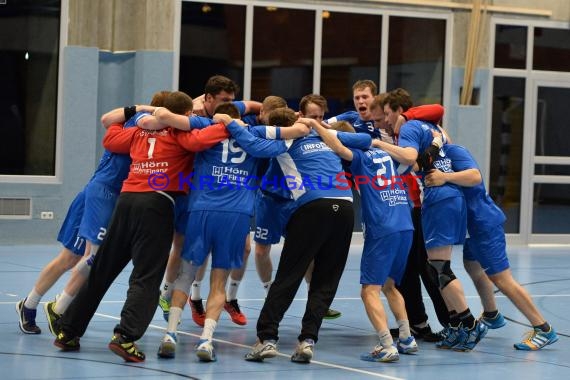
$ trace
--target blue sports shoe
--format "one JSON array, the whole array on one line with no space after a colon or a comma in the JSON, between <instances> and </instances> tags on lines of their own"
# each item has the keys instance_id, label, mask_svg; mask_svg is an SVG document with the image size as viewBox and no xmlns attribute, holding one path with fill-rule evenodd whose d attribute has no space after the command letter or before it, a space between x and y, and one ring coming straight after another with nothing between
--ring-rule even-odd
<instances>
[{"instance_id":1,"label":"blue sports shoe","mask_svg":"<svg viewBox=\"0 0 570 380\"><path fill-rule=\"evenodd\" d=\"M483 337L487 334L488 330L487 326L477 320L475 325L472 329L468 329L464 327L461 329L465 332L464 335L465 337L460 343L453 347L454 350L459 351L471 351Z\"/></svg>"},{"instance_id":2,"label":"blue sports shoe","mask_svg":"<svg viewBox=\"0 0 570 380\"><path fill-rule=\"evenodd\" d=\"M436 342L436 347L442 349L452 349L459 344L465 340L467 334L464 329L461 326L457 327L448 326L446 329L445 337L442 341Z\"/></svg>"},{"instance_id":3,"label":"blue sports shoe","mask_svg":"<svg viewBox=\"0 0 570 380\"><path fill-rule=\"evenodd\" d=\"M493 318L486 317L482 315L480 316L479 321L490 329L497 329L502 327L506 325L506 321L503 315L499 312L498 312L496 316Z\"/></svg>"},{"instance_id":4,"label":"blue sports shoe","mask_svg":"<svg viewBox=\"0 0 570 380\"><path fill-rule=\"evenodd\" d=\"M200 339L197 345L195 350L196 354L200 361L205 362L213 362L217 360L214 348L212 342L207 339Z\"/></svg>"},{"instance_id":5,"label":"blue sports shoe","mask_svg":"<svg viewBox=\"0 0 570 380\"><path fill-rule=\"evenodd\" d=\"M418 346L414 337L412 336L411 336L406 339L402 340L403 339L398 339L396 346L399 353L405 354L409 354L414 353L418 351Z\"/></svg>"},{"instance_id":6,"label":"blue sports shoe","mask_svg":"<svg viewBox=\"0 0 570 380\"><path fill-rule=\"evenodd\" d=\"M546 346L554 343L558 341L558 337L554 329L551 326L549 332L544 332L538 328L534 328L532 331L528 332L526 338L520 343L514 344L514 348L518 350L533 351L538 350Z\"/></svg>"}]
</instances>

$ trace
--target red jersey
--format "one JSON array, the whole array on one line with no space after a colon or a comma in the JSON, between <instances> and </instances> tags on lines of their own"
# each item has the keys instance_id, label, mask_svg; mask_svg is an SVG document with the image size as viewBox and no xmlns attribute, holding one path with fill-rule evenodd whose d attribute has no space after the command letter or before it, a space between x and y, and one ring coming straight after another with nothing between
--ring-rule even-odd
<instances>
[{"instance_id":1,"label":"red jersey","mask_svg":"<svg viewBox=\"0 0 570 380\"><path fill-rule=\"evenodd\" d=\"M124 130L122 124L114 124L109 127L103 139L104 148L114 153L125 154L129 153L132 161L127 179L123 183L122 192L146 192L159 190L163 191L188 192L188 186L178 178L187 178L193 169L194 153L205 150L222 141L230 136L223 124L218 124L202 129L193 129L189 131L182 131L171 128L154 131L132 127Z\"/></svg>"}]
</instances>

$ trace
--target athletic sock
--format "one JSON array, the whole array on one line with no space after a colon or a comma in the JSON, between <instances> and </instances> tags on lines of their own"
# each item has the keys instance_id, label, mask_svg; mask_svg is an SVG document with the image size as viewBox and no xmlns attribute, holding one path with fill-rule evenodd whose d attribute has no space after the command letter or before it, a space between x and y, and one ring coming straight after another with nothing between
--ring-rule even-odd
<instances>
[{"instance_id":1,"label":"athletic sock","mask_svg":"<svg viewBox=\"0 0 570 380\"><path fill-rule=\"evenodd\" d=\"M26 298L24 305L26 308L31 309L37 309L37 307L43 295L41 295L37 292L35 288L33 288Z\"/></svg>"},{"instance_id":2,"label":"athletic sock","mask_svg":"<svg viewBox=\"0 0 570 380\"><path fill-rule=\"evenodd\" d=\"M460 320L464 327L471 329L475 326L475 319L473 315L471 313L469 308L466 309L466 310L458 314Z\"/></svg>"},{"instance_id":3,"label":"athletic sock","mask_svg":"<svg viewBox=\"0 0 570 380\"><path fill-rule=\"evenodd\" d=\"M237 299L237 293L241 280L235 280L230 278L230 280L227 291L226 292L226 299L227 301L231 301Z\"/></svg>"},{"instance_id":4,"label":"athletic sock","mask_svg":"<svg viewBox=\"0 0 570 380\"><path fill-rule=\"evenodd\" d=\"M55 313L59 314L60 315L64 313L75 297L70 295L64 291L57 298L57 300L54 309Z\"/></svg>"},{"instance_id":5,"label":"athletic sock","mask_svg":"<svg viewBox=\"0 0 570 380\"><path fill-rule=\"evenodd\" d=\"M492 319L496 318L499 312L497 311L499 310L496 310L492 311L484 311L483 313L483 317L487 318Z\"/></svg>"},{"instance_id":6,"label":"athletic sock","mask_svg":"<svg viewBox=\"0 0 570 380\"><path fill-rule=\"evenodd\" d=\"M198 300L202 299L201 296L200 292L201 288L201 281L193 281L191 288L191 300Z\"/></svg>"}]
</instances>

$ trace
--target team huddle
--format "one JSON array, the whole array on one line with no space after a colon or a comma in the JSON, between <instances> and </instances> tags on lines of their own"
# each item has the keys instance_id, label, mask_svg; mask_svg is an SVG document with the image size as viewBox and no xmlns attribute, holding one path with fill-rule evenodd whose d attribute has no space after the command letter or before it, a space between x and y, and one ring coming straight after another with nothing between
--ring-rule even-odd
<instances>
[{"instance_id":1,"label":"team huddle","mask_svg":"<svg viewBox=\"0 0 570 380\"><path fill-rule=\"evenodd\" d=\"M507 296L533 326L527 337L513 346L519 350L538 350L559 340L555 331L538 310L530 296L512 276L507 256L504 229L505 216L488 195L477 163L466 148L455 144L439 124L445 110L439 104L413 107L411 96L402 88L378 95L375 82L359 79L352 87L355 110L324 120L328 102L322 95L312 94L303 97L295 113L280 96L268 96L262 101L234 101L239 88L231 79L216 74L207 81L203 95L194 99L182 92L157 91L150 104L118 108L102 115L104 153L92 178L72 202L58 237L63 251L44 268L29 295L16 304L21 332L40 335L35 313L42 297L66 271L73 268L72 276L55 300L43 304L50 332L55 336L54 345L65 351L78 351L82 337L109 287L130 261L133 265L126 299L108 348L128 362L143 362L146 356L135 343L144 335L159 305L168 327L158 346L159 358L175 358L178 339L177 330L185 304L190 304L193 321L203 329L194 351L201 362L217 361L213 338L222 311L228 312L233 322L243 326L248 322L238 303L237 294L251 249L250 227L254 219L255 267L267 296L256 323L257 340L244 359L259 362L278 355L279 326L304 278L307 283L308 294L297 345L291 357L292 362L310 363L323 319L340 318L341 312L330 309L346 264L354 228L353 189L360 193L364 240L360 271L361 296L367 315L379 339L375 347L359 356L364 361L395 362L401 355L418 353L417 339L435 343L437 348L470 352L490 330L507 324L495 301L494 286ZM451 264L452 245L463 245L463 263L481 298L483 313L476 318L468 307L460 280L454 275ZM420 278L428 292L443 330L431 331L421 293ZM274 277L270 249L283 238L284 244ZM379 293L383 293L399 327L391 329ZM210 284L205 306L199 289L210 264Z\"/></svg>"}]
</instances>

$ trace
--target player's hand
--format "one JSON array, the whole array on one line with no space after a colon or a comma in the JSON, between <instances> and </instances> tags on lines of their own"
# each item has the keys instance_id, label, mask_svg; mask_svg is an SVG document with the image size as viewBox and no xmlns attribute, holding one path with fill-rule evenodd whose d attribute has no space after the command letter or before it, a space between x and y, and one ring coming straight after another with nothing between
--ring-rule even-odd
<instances>
[{"instance_id":1,"label":"player's hand","mask_svg":"<svg viewBox=\"0 0 570 380\"><path fill-rule=\"evenodd\" d=\"M447 182L446 180L445 173L444 173L437 169L432 169L425 177L424 182L427 187L441 186L445 184Z\"/></svg>"}]
</instances>

